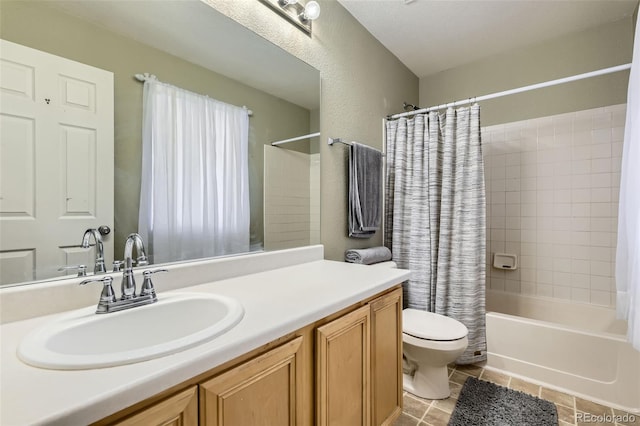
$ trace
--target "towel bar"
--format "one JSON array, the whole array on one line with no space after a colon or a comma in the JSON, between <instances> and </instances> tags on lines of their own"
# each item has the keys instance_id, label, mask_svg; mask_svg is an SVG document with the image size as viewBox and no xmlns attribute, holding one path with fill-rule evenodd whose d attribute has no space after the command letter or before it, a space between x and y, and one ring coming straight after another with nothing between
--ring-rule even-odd
<instances>
[{"instance_id":1,"label":"towel bar","mask_svg":"<svg viewBox=\"0 0 640 426\"><path fill-rule=\"evenodd\" d=\"M335 143L341 143L350 146L352 145L352 143L344 141L340 138L328 138L328 145L332 146Z\"/></svg>"},{"instance_id":2,"label":"towel bar","mask_svg":"<svg viewBox=\"0 0 640 426\"><path fill-rule=\"evenodd\" d=\"M333 146L334 144L339 143L349 146L353 145L352 144L352 142L348 142L344 141L340 138L328 138L328 144L329 146ZM386 153L383 152L381 156L386 157Z\"/></svg>"}]
</instances>

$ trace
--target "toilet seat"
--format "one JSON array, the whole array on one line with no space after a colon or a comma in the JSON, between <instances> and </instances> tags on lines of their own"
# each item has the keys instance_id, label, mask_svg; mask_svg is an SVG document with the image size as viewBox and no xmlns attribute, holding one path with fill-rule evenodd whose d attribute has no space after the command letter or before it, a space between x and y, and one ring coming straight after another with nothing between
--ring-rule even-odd
<instances>
[{"instance_id":1,"label":"toilet seat","mask_svg":"<svg viewBox=\"0 0 640 426\"><path fill-rule=\"evenodd\" d=\"M415 309L408 308L403 310L403 333L407 335L418 339L443 342L460 340L467 336L468 330L464 324L452 318L442 315Z\"/></svg>"},{"instance_id":2,"label":"toilet seat","mask_svg":"<svg viewBox=\"0 0 640 426\"><path fill-rule=\"evenodd\" d=\"M468 345L468 340L466 336L460 339L454 340L439 341L417 338L406 333L403 333L402 337L403 343L412 345L416 347L438 351L454 351L460 349L465 349Z\"/></svg>"}]
</instances>

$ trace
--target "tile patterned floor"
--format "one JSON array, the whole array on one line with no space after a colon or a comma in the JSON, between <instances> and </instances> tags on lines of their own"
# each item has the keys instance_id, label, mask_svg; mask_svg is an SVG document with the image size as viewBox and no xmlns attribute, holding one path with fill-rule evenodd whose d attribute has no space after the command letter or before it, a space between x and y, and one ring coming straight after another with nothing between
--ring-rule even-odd
<instances>
[{"instance_id":1,"label":"tile patterned floor","mask_svg":"<svg viewBox=\"0 0 640 426\"><path fill-rule=\"evenodd\" d=\"M536 396L554 403L558 409L559 426L575 425L580 426L597 426L601 425L616 426L640 426L640 416L636 415L634 421L614 423L612 419L616 416L621 420L626 413L618 410L547 388L504 374L488 370L476 365L456 366L451 365L449 369L450 377L451 398L443 400L433 400L423 399L405 392L403 414L395 421L394 426L446 426L457 401L462 385L468 376L471 376ZM597 422L595 416L608 417L610 422L601 423ZM527 426L525 425L512 425L516 426Z\"/></svg>"}]
</instances>

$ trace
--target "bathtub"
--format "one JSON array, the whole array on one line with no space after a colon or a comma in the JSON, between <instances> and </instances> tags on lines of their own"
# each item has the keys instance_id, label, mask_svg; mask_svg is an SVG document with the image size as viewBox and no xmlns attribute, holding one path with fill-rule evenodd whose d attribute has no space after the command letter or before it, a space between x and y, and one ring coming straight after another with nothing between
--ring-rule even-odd
<instances>
[{"instance_id":1,"label":"bathtub","mask_svg":"<svg viewBox=\"0 0 640 426\"><path fill-rule=\"evenodd\" d=\"M525 378L542 385L640 415L640 352L634 350L625 338L626 322L615 319L615 310L590 305L565 302L553 299L530 297L487 289L487 312L486 317L488 358L486 367Z\"/></svg>"}]
</instances>

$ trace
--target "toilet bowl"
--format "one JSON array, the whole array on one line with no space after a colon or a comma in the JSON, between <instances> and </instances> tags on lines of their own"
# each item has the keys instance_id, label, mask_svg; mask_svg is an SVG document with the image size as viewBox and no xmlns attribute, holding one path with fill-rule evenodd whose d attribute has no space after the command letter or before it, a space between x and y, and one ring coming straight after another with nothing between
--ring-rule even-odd
<instances>
[{"instance_id":1,"label":"toilet bowl","mask_svg":"<svg viewBox=\"0 0 640 426\"><path fill-rule=\"evenodd\" d=\"M404 365L403 384L404 390L423 398L432 399L443 399L449 397L450 391L447 365L455 360L464 352L468 345L468 330L464 324L452 318L429 312L413 309L404 309L403 314L403 351L405 360Z\"/></svg>"}]
</instances>

